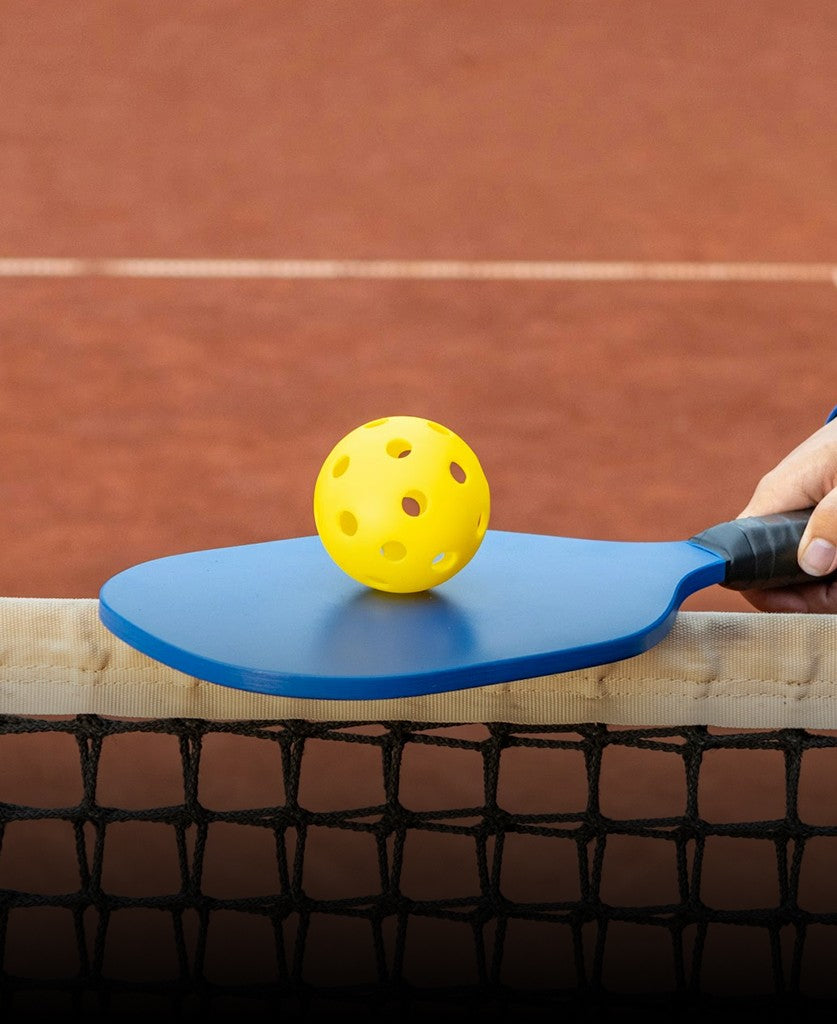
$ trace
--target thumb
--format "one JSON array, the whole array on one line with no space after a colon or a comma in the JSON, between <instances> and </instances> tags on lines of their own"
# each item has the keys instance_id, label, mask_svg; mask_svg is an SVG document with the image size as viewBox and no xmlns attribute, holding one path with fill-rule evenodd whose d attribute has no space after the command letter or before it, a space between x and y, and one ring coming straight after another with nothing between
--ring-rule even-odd
<instances>
[{"instance_id":1,"label":"thumb","mask_svg":"<svg viewBox=\"0 0 837 1024\"><path fill-rule=\"evenodd\" d=\"M826 576L837 569L837 487L824 496L814 509L799 544L798 559L800 566L804 571L813 576Z\"/></svg>"}]
</instances>

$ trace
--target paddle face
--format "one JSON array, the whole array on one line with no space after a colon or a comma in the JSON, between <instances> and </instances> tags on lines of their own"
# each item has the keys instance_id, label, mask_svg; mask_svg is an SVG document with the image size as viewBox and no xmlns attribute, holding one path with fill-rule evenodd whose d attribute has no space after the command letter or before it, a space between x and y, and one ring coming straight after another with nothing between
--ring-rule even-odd
<instances>
[{"instance_id":1,"label":"paddle face","mask_svg":"<svg viewBox=\"0 0 837 1024\"><path fill-rule=\"evenodd\" d=\"M370 590L350 579L333 563L316 536L175 555L140 564L113 577L100 590L99 613L105 626L134 648L188 675L235 688L276 695L328 699L372 699L411 696L545 675L614 661L641 653L664 638L682 601L692 592L724 580L724 558L689 541L630 543L488 531L475 558L453 578L424 594L399 595Z\"/></svg>"}]
</instances>

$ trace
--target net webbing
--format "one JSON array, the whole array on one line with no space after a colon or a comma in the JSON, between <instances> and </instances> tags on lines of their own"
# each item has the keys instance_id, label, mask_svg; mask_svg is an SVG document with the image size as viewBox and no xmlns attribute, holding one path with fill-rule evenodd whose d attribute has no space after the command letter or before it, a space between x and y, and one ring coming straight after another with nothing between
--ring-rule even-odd
<instances>
[{"instance_id":1,"label":"net webbing","mask_svg":"<svg viewBox=\"0 0 837 1024\"><path fill-rule=\"evenodd\" d=\"M521 727L498 723L460 728L421 723L210 722L194 720L131 722L85 716L53 721L9 716L0 720L1 738L47 748L59 736L75 741L80 799L71 805L46 807L3 799L0 832L0 938L4 1016L36 1006L124 1010L120 998L154 997L168 1009L206 1013L220 1000L297 1012L334 1001L405 1010L460 1002L508 1008L638 1001L687 1006L720 999L814 999L829 996L827 967L837 949L837 906L819 891L832 862L837 825L806 821L799 804L817 805L816 780L799 793L805 758L815 755L817 775L834 773L837 738L799 730L722 732L703 727L622 730L602 725ZM120 741L166 737L178 750L180 800L163 806L120 807L101 797L100 769L114 770ZM702 767L719 779L759 753L757 772L771 774L785 804L775 816L728 821L722 792L705 792L721 821L702 812ZM212 745L210 770L230 753L270 771L257 788L275 792L274 803L221 805L224 780L201 791L201 755ZM356 788L381 799L361 806L339 798L317 776L325 770L354 774L360 766L378 769ZM458 772L454 794L481 792L482 800L457 807L427 780ZM643 814L659 797L641 791L665 771L663 814ZM73 772L64 749L57 784L65 790Z\"/></svg>"}]
</instances>

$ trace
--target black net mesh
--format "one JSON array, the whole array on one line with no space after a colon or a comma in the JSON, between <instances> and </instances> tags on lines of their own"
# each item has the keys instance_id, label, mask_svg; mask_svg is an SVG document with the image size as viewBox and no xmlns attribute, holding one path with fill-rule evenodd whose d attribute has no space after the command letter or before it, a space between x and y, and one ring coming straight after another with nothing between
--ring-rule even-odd
<instances>
[{"instance_id":1,"label":"black net mesh","mask_svg":"<svg viewBox=\"0 0 837 1024\"><path fill-rule=\"evenodd\" d=\"M464 1007L516 1019L553 1019L558 1008L571 1006L595 1016L613 1007L712 1008L742 1001L746 1009L828 1006L836 992L837 825L828 823L837 803L837 735L797 729L733 731L703 727L638 729L589 724L561 727L414 723L130 721L86 715L72 718L0 717L0 948L3 1020L72 1012L206 1017L212 1014L301 1018L357 1008L405 1021Z\"/></svg>"}]
</instances>

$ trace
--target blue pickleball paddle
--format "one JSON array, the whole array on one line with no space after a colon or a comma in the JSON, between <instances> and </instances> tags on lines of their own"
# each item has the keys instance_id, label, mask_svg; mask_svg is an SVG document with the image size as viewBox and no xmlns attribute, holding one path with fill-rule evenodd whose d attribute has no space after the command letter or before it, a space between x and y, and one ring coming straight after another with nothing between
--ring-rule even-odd
<instances>
[{"instance_id":1,"label":"blue pickleball paddle","mask_svg":"<svg viewBox=\"0 0 837 1024\"><path fill-rule=\"evenodd\" d=\"M197 678L240 689L284 696L333 699L375 699L417 695L551 674L624 659L648 650L666 635L685 597L717 583L737 590L815 581L800 571L795 553L811 510L722 523L684 541L620 542L489 531L474 559L453 578L425 593L404 595L373 591L350 579L331 560L317 536L179 554L139 564L112 577L100 590L100 621L118 637L150 657Z\"/></svg>"}]
</instances>

